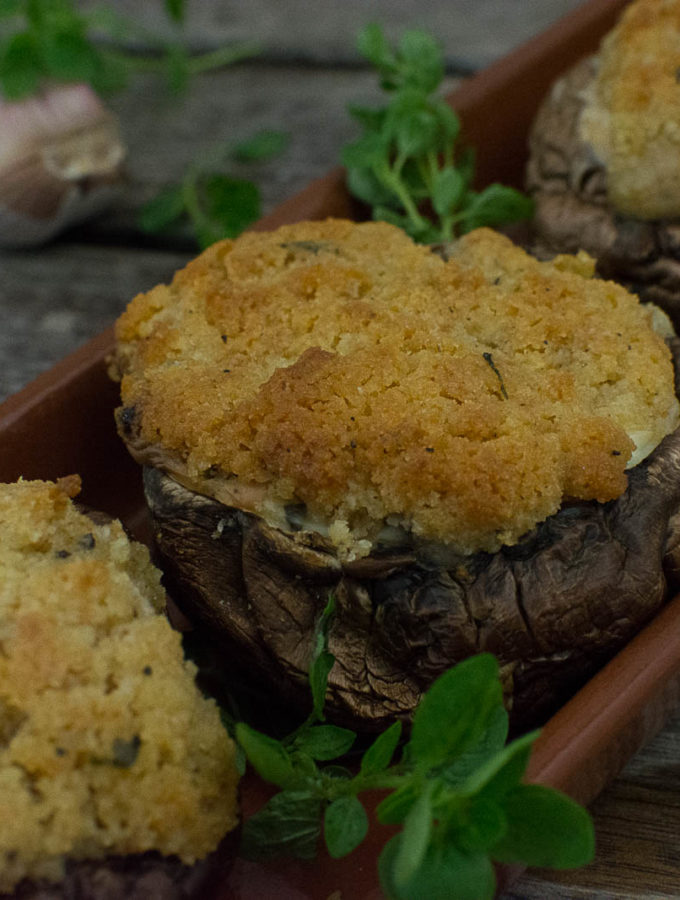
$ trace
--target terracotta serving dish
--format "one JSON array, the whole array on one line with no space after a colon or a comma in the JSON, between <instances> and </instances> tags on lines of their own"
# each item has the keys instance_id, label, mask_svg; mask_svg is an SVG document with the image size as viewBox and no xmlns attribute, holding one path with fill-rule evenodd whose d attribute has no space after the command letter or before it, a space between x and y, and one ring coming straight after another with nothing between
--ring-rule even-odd
<instances>
[{"instance_id":1,"label":"terracotta serving dish","mask_svg":"<svg viewBox=\"0 0 680 900\"><path fill-rule=\"evenodd\" d=\"M106 358L114 342L111 328L94 339L0 406L0 478L8 482L17 478L54 478L77 471L83 477L83 502L120 517L141 540L147 536L140 473L115 433L112 411L117 402L117 388L106 376ZM680 692L680 601L680 597L668 603L660 614L544 727L530 762L530 778L567 791L580 802L589 803L640 746L657 732L677 703ZM527 131L538 104L553 80L582 56L594 50L625 4L625 0L592 0L548 30L466 83L449 98L462 119L465 137L478 151L478 182L500 181L522 185ZM219 896L223 900L254 900L275 895L279 900L315 900L334 896L356 900L380 900L375 859L387 835L385 829L373 828L367 841L347 860L334 861L325 856L313 863L289 862L268 866L237 860ZM263 229L306 218L362 215L345 191L342 170L336 169L281 205L255 227ZM248 778L243 787L244 815L253 812L267 795L267 788L255 778ZM514 870L500 873L504 883L518 873Z\"/></svg>"}]
</instances>

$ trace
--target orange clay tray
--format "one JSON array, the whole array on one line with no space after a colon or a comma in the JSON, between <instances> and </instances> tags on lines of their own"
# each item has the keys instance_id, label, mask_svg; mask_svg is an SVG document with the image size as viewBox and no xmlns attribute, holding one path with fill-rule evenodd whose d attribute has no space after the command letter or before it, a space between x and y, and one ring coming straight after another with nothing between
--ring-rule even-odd
<instances>
[{"instance_id":1,"label":"orange clay tray","mask_svg":"<svg viewBox=\"0 0 680 900\"><path fill-rule=\"evenodd\" d=\"M115 434L112 411L117 402L117 387L107 379L105 360L114 342L111 328L89 342L0 406L0 480L11 481L19 477L50 479L77 471L83 477L83 502L119 517L142 539L147 535L139 471ZM531 779L560 788L586 804L619 772L629 757L660 729L680 697L680 600L672 600L645 629L548 722L535 746L529 769ZM479 184L495 180L521 186L528 128L538 104L554 78L582 56L594 50L624 6L624 0L592 0L543 33L465 83L449 99L463 120L464 135L477 150ZM356 900L381 900L376 871L376 857L389 830L373 827L366 842L347 859L336 861L323 855L314 863L294 861L265 865L236 860L219 893L219 900L256 900L275 896L279 900L323 900L333 895ZM345 191L342 170L336 169L284 203L255 227L263 229L302 219L362 215ZM243 787L244 815L253 812L267 795L267 788L254 777L246 777ZM507 884L518 870L502 870L501 882Z\"/></svg>"}]
</instances>

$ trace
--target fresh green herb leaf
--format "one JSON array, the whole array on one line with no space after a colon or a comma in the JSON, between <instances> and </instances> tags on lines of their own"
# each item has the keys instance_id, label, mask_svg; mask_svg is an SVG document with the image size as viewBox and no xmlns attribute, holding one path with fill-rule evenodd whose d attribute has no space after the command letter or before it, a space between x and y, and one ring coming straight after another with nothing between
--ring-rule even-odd
<instances>
[{"instance_id":1,"label":"fresh green herb leaf","mask_svg":"<svg viewBox=\"0 0 680 900\"><path fill-rule=\"evenodd\" d=\"M122 88L131 74L138 71L152 71L166 74L170 85L175 91L183 88L191 75L221 67L259 52L259 48L247 44L222 48L192 57L178 41L166 43L131 20L120 16L111 6L100 6L83 11L77 8L76 0L0 0L0 19L13 19L14 32L0 49L0 87L7 98L16 99L34 93L45 80L88 82L96 91L105 92ZM163 8L173 23L182 24L185 16L185 0L163 0ZM146 54L124 49L131 36L150 49ZM105 44L95 43L94 36L109 38Z\"/></svg>"},{"instance_id":2,"label":"fresh green herb leaf","mask_svg":"<svg viewBox=\"0 0 680 900\"><path fill-rule=\"evenodd\" d=\"M220 239L236 237L261 216L260 194L256 185L249 180L232 177L215 170L228 158L250 161L264 159L285 145L285 137L277 132L263 132L233 147L221 147L213 150L204 163L198 162L189 168L180 184L167 187L143 206L138 213L138 224L147 233L160 232L188 220L201 247L206 247Z\"/></svg>"},{"instance_id":3,"label":"fresh green herb leaf","mask_svg":"<svg viewBox=\"0 0 680 900\"><path fill-rule=\"evenodd\" d=\"M482 225L497 225L530 217L533 209L531 200L512 188L494 185L477 194L471 187L474 171L474 157L469 148L459 148L460 120L447 102L435 94L444 76L443 56L436 40L421 30L405 31L395 51L390 47L379 25L371 23L358 36L358 49L375 67L387 96L387 105L378 109L350 106L349 112L364 128L361 136L343 149L341 159L347 171L347 185L350 192L371 207L373 218L385 220L402 228L416 240L422 242L443 241Z\"/></svg>"},{"instance_id":4,"label":"fresh green herb leaf","mask_svg":"<svg viewBox=\"0 0 680 900\"><path fill-rule=\"evenodd\" d=\"M494 845L498 845L507 832L508 826L507 817L501 805L493 800L480 796L474 798L473 802L466 807L463 825L458 830L457 835L460 848L467 852L474 852L481 851L488 853Z\"/></svg>"},{"instance_id":5,"label":"fresh green herb leaf","mask_svg":"<svg viewBox=\"0 0 680 900\"><path fill-rule=\"evenodd\" d=\"M83 34L73 30L64 30L48 35L41 45L43 61L51 76L58 80L92 82L100 66L100 57L96 50Z\"/></svg>"},{"instance_id":6,"label":"fresh green herb leaf","mask_svg":"<svg viewBox=\"0 0 680 900\"><path fill-rule=\"evenodd\" d=\"M502 690L498 675L498 663L491 654L480 654L464 661L438 678L423 697L414 716L410 745L410 749L418 769L426 769L446 764L476 743L485 731L490 717L502 701Z\"/></svg>"},{"instance_id":7,"label":"fresh green herb leaf","mask_svg":"<svg viewBox=\"0 0 680 900\"><path fill-rule=\"evenodd\" d=\"M167 47L165 58L166 80L171 91L175 94L181 94L186 88L190 79L191 75L189 59L184 48L176 44L172 44Z\"/></svg>"},{"instance_id":8,"label":"fresh green herb leaf","mask_svg":"<svg viewBox=\"0 0 680 900\"><path fill-rule=\"evenodd\" d=\"M23 0L0 0L0 18L7 18L18 15L21 10Z\"/></svg>"},{"instance_id":9,"label":"fresh green herb leaf","mask_svg":"<svg viewBox=\"0 0 680 900\"><path fill-rule=\"evenodd\" d=\"M382 77L382 86L386 89L390 89L393 84L392 80L398 70L397 60L384 35L381 27L375 23L371 23L360 32L358 38L358 51L374 65Z\"/></svg>"},{"instance_id":10,"label":"fresh green herb leaf","mask_svg":"<svg viewBox=\"0 0 680 900\"><path fill-rule=\"evenodd\" d=\"M388 729L378 736L370 747L365 752L360 763L360 771L362 775L372 775L383 771L389 766L400 739L402 727L400 721L395 721Z\"/></svg>"},{"instance_id":11,"label":"fresh green herb leaf","mask_svg":"<svg viewBox=\"0 0 680 900\"><path fill-rule=\"evenodd\" d=\"M231 238L236 237L260 216L260 192L253 182L243 179L235 179L218 173L204 177L201 185L206 207L206 220L212 223L214 235L210 242L226 237Z\"/></svg>"},{"instance_id":12,"label":"fresh green herb leaf","mask_svg":"<svg viewBox=\"0 0 680 900\"><path fill-rule=\"evenodd\" d=\"M327 650L328 633L335 610L335 599L332 594L328 600L320 618L317 628L315 641L309 671L309 682L312 695L313 709L313 716L320 721L324 721L324 708L328 677L335 661L333 655Z\"/></svg>"},{"instance_id":13,"label":"fresh green herb leaf","mask_svg":"<svg viewBox=\"0 0 680 900\"><path fill-rule=\"evenodd\" d=\"M312 694L313 704L313 713L317 719L321 720L325 719L323 710L328 677L335 661L333 655L327 651L323 651L315 658L309 673L309 681Z\"/></svg>"},{"instance_id":14,"label":"fresh green herb leaf","mask_svg":"<svg viewBox=\"0 0 680 900\"><path fill-rule=\"evenodd\" d=\"M538 736L538 732L532 732L516 740L501 750L493 757L471 774L461 787L462 792L468 794L480 793L484 795L490 795L500 799L510 790L518 784L527 766L532 746Z\"/></svg>"},{"instance_id":15,"label":"fresh green herb leaf","mask_svg":"<svg viewBox=\"0 0 680 900\"><path fill-rule=\"evenodd\" d=\"M240 852L245 858L255 860L268 859L284 856L306 859L315 858L321 830L322 801L316 792L305 790L294 791L288 790L274 795L263 808L244 822Z\"/></svg>"},{"instance_id":16,"label":"fresh green herb leaf","mask_svg":"<svg viewBox=\"0 0 680 900\"><path fill-rule=\"evenodd\" d=\"M462 230L466 232L482 226L492 226L499 225L528 218L533 214L533 200L510 187L492 183L479 194L470 194L467 208L460 214L460 222Z\"/></svg>"},{"instance_id":17,"label":"fresh green herb leaf","mask_svg":"<svg viewBox=\"0 0 680 900\"><path fill-rule=\"evenodd\" d=\"M176 222L183 214L185 210L183 193L181 184L164 189L143 207L138 218L139 225L145 231L150 233L163 231Z\"/></svg>"},{"instance_id":18,"label":"fresh green herb leaf","mask_svg":"<svg viewBox=\"0 0 680 900\"><path fill-rule=\"evenodd\" d=\"M234 146L231 152L232 158L239 162L257 162L266 160L283 152L289 141L289 136L284 132L272 130L263 130L249 139L243 141Z\"/></svg>"},{"instance_id":19,"label":"fresh green herb leaf","mask_svg":"<svg viewBox=\"0 0 680 900\"><path fill-rule=\"evenodd\" d=\"M368 830L368 817L362 804L356 796L351 794L340 797L329 804L324 814L324 837L329 854L334 858L339 858L348 854L358 846L364 839Z\"/></svg>"},{"instance_id":20,"label":"fresh green herb leaf","mask_svg":"<svg viewBox=\"0 0 680 900\"><path fill-rule=\"evenodd\" d=\"M420 796L422 785L419 780L407 780L405 784L384 799L377 808L376 812L379 823L387 825L402 823Z\"/></svg>"},{"instance_id":21,"label":"fresh green herb leaf","mask_svg":"<svg viewBox=\"0 0 680 900\"><path fill-rule=\"evenodd\" d=\"M503 839L490 850L494 859L501 862L520 862L535 866L549 866L553 868L571 868L585 865L593 859L595 844L592 822L586 811L568 797L550 788L531 784L519 784L505 798L504 809L508 824L507 831Z\"/></svg>"},{"instance_id":22,"label":"fresh green herb leaf","mask_svg":"<svg viewBox=\"0 0 680 900\"><path fill-rule=\"evenodd\" d=\"M165 0L165 8L167 13L170 18L179 23L183 22L185 15L185 0Z\"/></svg>"},{"instance_id":23,"label":"fresh green herb leaf","mask_svg":"<svg viewBox=\"0 0 680 900\"><path fill-rule=\"evenodd\" d=\"M280 787L290 786L295 780L295 774L290 757L281 742L259 732L244 723L236 723L236 739L245 752L249 761L262 778Z\"/></svg>"},{"instance_id":24,"label":"fresh green herb leaf","mask_svg":"<svg viewBox=\"0 0 680 900\"><path fill-rule=\"evenodd\" d=\"M258 772L284 789L244 825L244 855L261 857L286 853L304 857L313 856L321 831L331 857L346 856L363 840L369 824L358 794L367 789L388 789L392 791L376 808L380 824L402 824L402 830L386 844L378 862L382 889L390 900L492 900L496 887L492 860L569 867L583 864L593 856L593 828L586 811L557 791L521 782L536 733L525 735L506 746L509 719L504 709L497 661L489 653L470 658L439 677L424 695L414 716L411 738L398 761L393 762L402 727L396 721L367 748L356 774L336 766L319 767L316 763L347 751L352 744L354 733L331 725L319 725L328 671L334 660L328 649L328 636L335 605L331 596L318 622L310 667L310 685L317 681L314 709L300 727L282 741L275 741L239 722L235 735Z\"/></svg>"},{"instance_id":25,"label":"fresh green herb leaf","mask_svg":"<svg viewBox=\"0 0 680 900\"><path fill-rule=\"evenodd\" d=\"M487 855L483 853L467 853L460 850L454 843L441 840L430 844L421 865L409 881L405 884L398 883L395 878L395 862L404 839L402 834L398 834L387 843L380 856L378 866L382 889L390 900L492 900L496 886L494 869Z\"/></svg>"},{"instance_id":26,"label":"fresh green herb leaf","mask_svg":"<svg viewBox=\"0 0 680 900\"><path fill-rule=\"evenodd\" d=\"M439 170L433 179L433 186L432 203L435 211L442 218L451 215L460 202L466 188L465 180L460 171L450 166Z\"/></svg>"},{"instance_id":27,"label":"fresh green herb leaf","mask_svg":"<svg viewBox=\"0 0 680 900\"><path fill-rule=\"evenodd\" d=\"M331 725L316 725L304 730L296 739L294 743L295 749L303 751L314 759L322 761L332 760L344 755L350 750L356 739L356 734L350 730Z\"/></svg>"},{"instance_id":28,"label":"fresh green herb leaf","mask_svg":"<svg viewBox=\"0 0 680 900\"><path fill-rule=\"evenodd\" d=\"M423 30L414 29L406 31L400 39L398 56L401 74L404 85L412 86L425 94L429 94L438 88L444 76L444 68L442 56L439 46L432 36Z\"/></svg>"},{"instance_id":29,"label":"fresh green herb leaf","mask_svg":"<svg viewBox=\"0 0 680 900\"><path fill-rule=\"evenodd\" d=\"M45 74L45 68L36 42L32 34L25 33L19 33L10 38L0 49L0 86L5 97L10 100L32 93L36 90Z\"/></svg>"},{"instance_id":30,"label":"fresh green herb leaf","mask_svg":"<svg viewBox=\"0 0 680 900\"><path fill-rule=\"evenodd\" d=\"M432 781L428 786L424 786L404 821L401 837L393 863L393 873L394 881L397 887L403 887L409 883L422 864L426 854L433 828L433 810L431 796L434 785Z\"/></svg>"},{"instance_id":31,"label":"fresh green herb leaf","mask_svg":"<svg viewBox=\"0 0 680 900\"><path fill-rule=\"evenodd\" d=\"M478 741L451 763L442 769L441 775L448 783L458 787L484 764L503 750L507 740L509 727L509 717L504 707L500 706L491 714L486 728Z\"/></svg>"}]
</instances>

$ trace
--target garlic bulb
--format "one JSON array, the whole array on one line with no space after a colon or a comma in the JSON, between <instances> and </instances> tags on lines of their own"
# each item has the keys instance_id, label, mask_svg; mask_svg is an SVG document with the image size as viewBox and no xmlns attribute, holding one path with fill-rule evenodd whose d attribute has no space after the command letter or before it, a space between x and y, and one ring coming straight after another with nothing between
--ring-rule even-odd
<instances>
[{"instance_id":1,"label":"garlic bulb","mask_svg":"<svg viewBox=\"0 0 680 900\"><path fill-rule=\"evenodd\" d=\"M0 246L10 248L34 246L46 242L68 226L84 220L106 208L120 191L123 179L122 164L126 153L115 117L104 106L98 97L87 85L74 84L53 87L20 101L0 100Z\"/></svg>"}]
</instances>

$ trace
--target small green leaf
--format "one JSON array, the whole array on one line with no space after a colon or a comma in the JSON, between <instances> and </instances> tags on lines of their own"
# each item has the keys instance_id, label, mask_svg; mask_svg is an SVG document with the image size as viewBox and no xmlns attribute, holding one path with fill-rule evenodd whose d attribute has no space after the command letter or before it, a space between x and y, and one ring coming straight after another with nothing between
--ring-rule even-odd
<instances>
[{"instance_id":1,"label":"small green leaf","mask_svg":"<svg viewBox=\"0 0 680 900\"><path fill-rule=\"evenodd\" d=\"M376 812L378 820L381 824L397 824L403 822L420 795L422 787L418 781L409 781L384 799L378 806Z\"/></svg>"},{"instance_id":2,"label":"small green leaf","mask_svg":"<svg viewBox=\"0 0 680 900\"><path fill-rule=\"evenodd\" d=\"M18 99L36 91L41 80L46 74L43 63L35 42L31 35L23 32L15 35L6 42L0 52L0 85L6 99L11 100Z\"/></svg>"},{"instance_id":3,"label":"small green leaf","mask_svg":"<svg viewBox=\"0 0 680 900\"><path fill-rule=\"evenodd\" d=\"M460 132L460 120L457 114L449 104L443 99L435 98L430 100L430 108L437 119L440 130L446 141L452 144L457 140Z\"/></svg>"},{"instance_id":4,"label":"small green leaf","mask_svg":"<svg viewBox=\"0 0 680 900\"><path fill-rule=\"evenodd\" d=\"M423 770L448 763L479 741L496 709L502 705L502 691L497 660L490 654L486 653L470 657L446 672L436 680L423 697L414 715L413 726L409 747L417 769Z\"/></svg>"},{"instance_id":5,"label":"small green leaf","mask_svg":"<svg viewBox=\"0 0 680 900\"><path fill-rule=\"evenodd\" d=\"M289 136L284 132L273 130L263 130L252 137L236 145L231 152L231 156L238 162L253 162L267 160L281 153L289 143Z\"/></svg>"},{"instance_id":6,"label":"small green leaf","mask_svg":"<svg viewBox=\"0 0 680 900\"><path fill-rule=\"evenodd\" d=\"M389 766L399 741L402 729L401 722L397 720L391 726L378 736L371 746L365 752L360 763L360 771L362 775L371 775L383 771Z\"/></svg>"},{"instance_id":7,"label":"small green leaf","mask_svg":"<svg viewBox=\"0 0 680 900\"><path fill-rule=\"evenodd\" d=\"M430 844L420 866L407 884L399 884L395 878L395 864L404 835L398 834L387 843L380 855L378 864L381 887L389 900L493 900L496 885L494 869L487 855L482 853L465 853L453 843L441 840Z\"/></svg>"},{"instance_id":8,"label":"small green leaf","mask_svg":"<svg viewBox=\"0 0 680 900\"><path fill-rule=\"evenodd\" d=\"M164 189L142 207L138 216L139 226L145 231L151 233L162 231L177 221L185 211L182 186L176 185Z\"/></svg>"},{"instance_id":9,"label":"small green leaf","mask_svg":"<svg viewBox=\"0 0 680 900\"><path fill-rule=\"evenodd\" d=\"M355 167L348 169L347 178L348 189L355 197L372 206L380 206L389 204L394 198L394 194L390 189L386 188L371 169Z\"/></svg>"},{"instance_id":10,"label":"small green leaf","mask_svg":"<svg viewBox=\"0 0 680 900\"><path fill-rule=\"evenodd\" d=\"M348 168L370 169L384 162L388 153L388 139L381 133L368 132L355 141L345 146L341 152L341 163Z\"/></svg>"},{"instance_id":11,"label":"small green leaf","mask_svg":"<svg viewBox=\"0 0 680 900\"><path fill-rule=\"evenodd\" d=\"M68 81L81 81L89 83L95 76L100 64L98 53L84 35L75 31L63 31L45 35L41 44L42 57L45 65L51 76L59 80Z\"/></svg>"},{"instance_id":12,"label":"small green leaf","mask_svg":"<svg viewBox=\"0 0 680 900\"><path fill-rule=\"evenodd\" d=\"M165 60L166 80L171 92L177 95L181 94L186 90L190 77L190 73L189 58L184 48L178 44L173 44L166 47Z\"/></svg>"},{"instance_id":13,"label":"small green leaf","mask_svg":"<svg viewBox=\"0 0 680 900\"><path fill-rule=\"evenodd\" d=\"M491 847L499 843L506 833L508 826L507 819L500 805L492 800L478 796L467 809L464 827L458 832L458 841L463 851L483 851L488 853Z\"/></svg>"},{"instance_id":14,"label":"small green leaf","mask_svg":"<svg viewBox=\"0 0 680 900\"><path fill-rule=\"evenodd\" d=\"M252 182L242 179L236 179L220 174L206 175L201 180L201 193L205 203L207 216L213 237L210 242L224 238L235 238L260 217L260 196L258 188Z\"/></svg>"},{"instance_id":15,"label":"small green leaf","mask_svg":"<svg viewBox=\"0 0 680 900\"><path fill-rule=\"evenodd\" d=\"M465 184L461 173L453 167L445 167L437 172L433 181L432 202L435 211L442 217L449 215L458 206L465 190Z\"/></svg>"},{"instance_id":16,"label":"small green leaf","mask_svg":"<svg viewBox=\"0 0 680 900\"><path fill-rule=\"evenodd\" d=\"M324 650L315 658L310 668L309 675L309 679L313 702L313 710L317 719L324 720L323 708L324 708L328 677L332 669L335 662L335 657L329 652Z\"/></svg>"},{"instance_id":17,"label":"small green leaf","mask_svg":"<svg viewBox=\"0 0 680 900\"><path fill-rule=\"evenodd\" d=\"M349 104L347 108L349 114L363 126L368 131L379 132L384 122L386 113L386 109L376 109Z\"/></svg>"},{"instance_id":18,"label":"small green leaf","mask_svg":"<svg viewBox=\"0 0 680 900\"><path fill-rule=\"evenodd\" d=\"M165 8L168 16L176 22L179 23L183 22L185 15L185 0L165 0Z\"/></svg>"},{"instance_id":19,"label":"small green leaf","mask_svg":"<svg viewBox=\"0 0 680 900\"><path fill-rule=\"evenodd\" d=\"M245 821L243 826L240 853L247 859L262 860L288 856L304 859L312 859L316 855L319 837L321 833L321 799L315 792L301 791L283 791L274 795L262 809Z\"/></svg>"},{"instance_id":20,"label":"small green leaf","mask_svg":"<svg viewBox=\"0 0 680 900\"><path fill-rule=\"evenodd\" d=\"M553 789L538 785L524 784L518 786L505 797L503 806L509 827L504 837L490 851L493 858L501 862L521 862L528 865L563 869L579 867L593 860L595 846L594 830L591 818L585 809L563 794Z\"/></svg>"},{"instance_id":21,"label":"small green leaf","mask_svg":"<svg viewBox=\"0 0 680 900\"><path fill-rule=\"evenodd\" d=\"M399 153L406 157L421 154L430 149L437 136L438 130L436 118L428 108L426 99L418 90L408 89L399 92L389 106L385 120L383 132L389 139L395 142Z\"/></svg>"},{"instance_id":22,"label":"small green leaf","mask_svg":"<svg viewBox=\"0 0 680 900\"><path fill-rule=\"evenodd\" d=\"M404 822L401 838L397 854L393 862L393 874L396 885L403 886L410 882L424 859L433 829L431 792L431 788L422 791L411 808Z\"/></svg>"},{"instance_id":23,"label":"small green leaf","mask_svg":"<svg viewBox=\"0 0 680 900\"><path fill-rule=\"evenodd\" d=\"M22 5L22 0L0 0L0 18L7 18L16 15L21 11Z\"/></svg>"},{"instance_id":24,"label":"small green leaf","mask_svg":"<svg viewBox=\"0 0 680 900\"><path fill-rule=\"evenodd\" d=\"M504 707L500 706L489 717L488 725L478 742L469 748L441 773L443 778L450 784L458 786L503 749L506 743L509 729L509 717Z\"/></svg>"},{"instance_id":25,"label":"small green leaf","mask_svg":"<svg viewBox=\"0 0 680 900\"><path fill-rule=\"evenodd\" d=\"M382 28L376 23L370 23L359 32L357 43L358 51L383 74L388 74L396 70L396 58L385 37Z\"/></svg>"},{"instance_id":26,"label":"small green leaf","mask_svg":"<svg viewBox=\"0 0 680 900\"><path fill-rule=\"evenodd\" d=\"M323 721L324 717L323 711L329 674L335 662L335 657L327 649L329 628L335 612L335 597L331 594L322 612L316 628L308 676L313 702L313 709L312 713L316 719Z\"/></svg>"},{"instance_id":27,"label":"small green leaf","mask_svg":"<svg viewBox=\"0 0 680 900\"><path fill-rule=\"evenodd\" d=\"M238 722L235 727L236 739L245 752L248 760L262 778L280 787L286 787L295 782L296 776L289 756L281 742L259 732L242 722Z\"/></svg>"},{"instance_id":28,"label":"small green leaf","mask_svg":"<svg viewBox=\"0 0 680 900\"><path fill-rule=\"evenodd\" d=\"M538 731L523 736L505 747L482 765L469 777L461 787L461 791L470 794L482 791L487 795L499 800L509 791L518 785L525 772L529 759L532 746L538 736Z\"/></svg>"},{"instance_id":29,"label":"small green leaf","mask_svg":"<svg viewBox=\"0 0 680 900\"><path fill-rule=\"evenodd\" d=\"M419 91L428 94L437 89L444 76L444 68L442 54L439 46L432 36L424 30L412 29L404 32L399 42L398 55L404 84L416 87Z\"/></svg>"},{"instance_id":30,"label":"small green leaf","mask_svg":"<svg viewBox=\"0 0 680 900\"><path fill-rule=\"evenodd\" d=\"M128 71L124 62L104 52L100 54L97 68L92 77L90 83L94 90L101 94L111 94L124 88L128 80Z\"/></svg>"},{"instance_id":31,"label":"small green leaf","mask_svg":"<svg viewBox=\"0 0 680 900\"><path fill-rule=\"evenodd\" d=\"M356 733L350 730L331 725L317 725L306 729L295 739L295 748L304 752L315 759L325 761L332 760L344 755L350 750L356 739Z\"/></svg>"},{"instance_id":32,"label":"small green leaf","mask_svg":"<svg viewBox=\"0 0 680 900\"><path fill-rule=\"evenodd\" d=\"M324 818L324 835L327 848L331 857L338 858L346 855L355 849L364 839L368 830L368 818L362 803L355 795L348 795L339 798L330 803L326 810Z\"/></svg>"},{"instance_id":33,"label":"small green leaf","mask_svg":"<svg viewBox=\"0 0 680 900\"><path fill-rule=\"evenodd\" d=\"M532 199L512 188L498 184L492 184L479 193L472 196L469 206L465 210L461 220L462 229L467 232L483 226L492 226L530 218L533 213L534 205Z\"/></svg>"}]
</instances>

